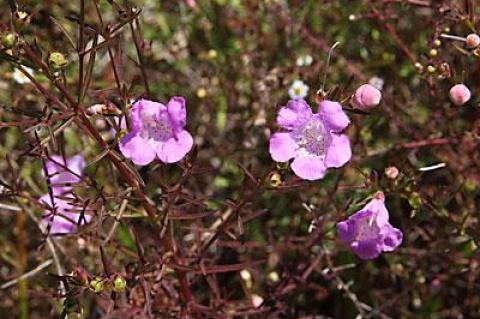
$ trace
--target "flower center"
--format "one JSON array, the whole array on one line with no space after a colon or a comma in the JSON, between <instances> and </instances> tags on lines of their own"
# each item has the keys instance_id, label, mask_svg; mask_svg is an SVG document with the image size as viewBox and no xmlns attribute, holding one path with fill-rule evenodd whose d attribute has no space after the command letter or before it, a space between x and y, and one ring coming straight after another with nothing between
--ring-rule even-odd
<instances>
[{"instance_id":1,"label":"flower center","mask_svg":"<svg viewBox=\"0 0 480 319\"><path fill-rule=\"evenodd\" d=\"M375 214L372 213L372 214L364 219L360 222L358 224L357 237L356 235L357 240L364 240L373 239L377 237L379 232L379 228L375 222Z\"/></svg>"},{"instance_id":2,"label":"flower center","mask_svg":"<svg viewBox=\"0 0 480 319\"><path fill-rule=\"evenodd\" d=\"M304 129L299 132L297 142L300 147L300 152L304 152L304 155L311 155L320 156L324 155L325 151L325 141L326 131L324 126L322 122L319 118L314 117L302 128Z\"/></svg>"},{"instance_id":3,"label":"flower center","mask_svg":"<svg viewBox=\"0 0 480 319\"><path fill-rule=\"evenodd\" d=\"M151 114L144 114L142 117L142 133L141 133L144 138L156 140L164 141L168 139L173 136L173 131L167 114L161 114L158 116Z\"/></svg>"}]
</instances>

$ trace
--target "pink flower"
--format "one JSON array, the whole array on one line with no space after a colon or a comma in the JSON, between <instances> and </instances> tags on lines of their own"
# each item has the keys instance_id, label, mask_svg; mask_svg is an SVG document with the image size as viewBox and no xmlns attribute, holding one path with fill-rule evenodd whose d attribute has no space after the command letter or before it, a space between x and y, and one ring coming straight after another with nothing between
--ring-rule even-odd
<instances>
[{"instance_id":1,"label":"pink flower","mask_svg":"<svg viewBox=\"0 0 480 319\"><path fill-rule=\"evenodd\" d=\"M355 92L352 98L352 102L353 106L364 111L368 111L372 109L380 103L382 96L381 92L376 88L372 85L368 84L364 84L359 87Z\"/></svg>"},{"instance_id":2,"label":"pink flower","mask_svg":"<svg viewBox=\"0 0 480 319\"><path fill-rule=\"evenodd\" d=\"M121 151L124 156L130 159L137 165L149 165L157 156L163 163L172 163L180 161L191 149L193 145L193 139L190 133L184 129L186 122L186 110L185 99L182 97L172 97L166 106L158 102L142 99L134 103L130 115L132 122L132 126L131 130L121 141L119 146Z\"/></svg>"},{"instance_id":3,"label":"pink flower","mask_svg":"<svg viewBox=\"0 0 480 319\"><path fill-rule=\"evenodd\" d=\"M469 89L466 85L462 84L458 84L453 86L450 90L449 95L450 95L450 99L455 105L459 106L463 105L469 101L471 97L471 93Z\"/></svg>"},{"instance_id":4,"label":"pink flower","mask_svg":"<svg viewBox=\"0 0 480 319\"><path fill-rule=\"evenodd\" d=\"M270 153L273 160L279 162L286 162L292 159L291 167L295 174L305 180L316 180L324 177L328 167L341 167L351 159L351 150L348 135L341 133L351 122L342 109L341 105L336 102L325 100L320 103L318 113L314 114L305 100L289 100L287 107L282 107L278 114L277 123L284 131L273 134L270 140Z\"/></svg>"},{"instance_id":5,"label":"pink flower","mask_svg":"<svg viewBox=\"0 0 480 319\"><path fill-rule=\"evenodd\" d=\"M82 155L76 155L68 159L64 159L61 155L53 155L46 163L46 169L52 188L53 194L59 194L64 193L72 189L71 184L77 183L81 181L81 176L86 164L85 160Z\"/></svg>"},{"instance_id":6,"label":"pink flower","mask_svg":"<svg viewBox=\"0 0 480 319\"><path fill-rule=\"evenodd\" d=\"M399 229L393 227L389 222L389 214L384 202L384 193L378 192L370 202L363 208L344 221L337 223L337 231L341 240L347 243L353 251L359 258L367 260L377 258L383 252L390 252L396 249L402 243L403 235Z\"/></svg>"},{"instance_id":7,"label":"pink flower","mask_svg":"<svg viewBox=\"0 0 480 319\"><path fill-rule=\"evenodd\" d=\"M52 234L70 234L76 232L79 225L83 225L89 223L93 217L84 212L82 216L83 207L76 207L73 202L74 201L73 197L67 196L62 196L62 198L56 197L52 200L49 194L46 194L39 198L39 202L47 208L42 218L41 223L45 230Z\"/></svg>"}]
</instances>

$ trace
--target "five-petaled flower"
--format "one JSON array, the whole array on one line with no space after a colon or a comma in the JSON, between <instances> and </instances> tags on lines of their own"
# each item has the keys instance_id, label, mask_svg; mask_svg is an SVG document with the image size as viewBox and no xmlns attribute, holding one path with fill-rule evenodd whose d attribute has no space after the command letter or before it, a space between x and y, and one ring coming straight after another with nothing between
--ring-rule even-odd
<instances>
[{"instance_id":1,"label":"five-petaled flower","mask_svg":"<svg viewBox=\"0 0 480 319\"><path fill-rule=\"evenodd\" d=\"M383 192L377 192L372 200L364 207L344 221L337 223L337 231L341 240L349 244L354 253L360 258L366 260L377 258L383 252L390 252L394 250L401 244L403 237L401 230L393 227L389 222L389 214L384 202L385 198Z\"/></svg>"},{"instance_id":2,"label":"five-petaled flower","mask_svg":"<svg viewBox=\"0 0 480 319\"><path fill-rule=\"evenodd\" d=\"M45 165L47 174L52 187L53 194L61 194L71 190L72 186L70 185L80 182L82 173L86 165L85 158L81 155L76 155L68 159L58 155L52 155Z\"/></svg>"},{"instance_id":3,"label":"five-petaled flower","mask_svg":"<svg viewBox=\"0 0 480 319\"><path fill-rule=\"evenodd\" d=\"M309 91L309 86L306 84L301 80L295 80L291 85L288 91L290 98L295 99L302 99L306 97Z\"/></svg>"},{"instance_id":4,"label":"five-petaled flower","mask_svg":"<svg viewBox=\"0 0 480 319\"><path fill-rule=\"evenodd\" d=\"M70 195L55 197L51 198L50 194L46 194L39 198L39 202L47 208L42 218L41 223L43 229L46 233L53 234L70 234L76 232L79 225L83 225L89 223L93 217L86 213L86 209L77 206L74 202L74 198Z\"/></svg>"},{"instance_id":5,"label":"five-petaled flower","mask_svg":"<svg viewBox=\"0 0 480 319\"><path fill-rule=\"evenodd\" d=\"M317 180L325 176L327 169L333 167L337 168L342 166L351 159L351 150L349 138L346 134L341 133L350 123L348 116L343 112L342 107L338 102L325 100L320 103L318 113L314 114L305 100L290 100L286 107L282 107L278 114L277 123L284 131L273 134L270 140L270 153L274 161L281 162L286 162L292 159L291 167L295 174L305 180Z\"/></svg>"},{"instance_id":6,"label":"five-petaled flower","mask_svg":"<svg viewBox=\"0 0 480 319\"><path fill-rule=\"evenodd\" d=\"M172 163L180 161L191 149L193 145L193 139L190 133L184 129L186 122L186 110L185 99L182 97L174 97L165 105L161 103L143 99L139 100L134 103L130 112L131 124L131 130L121 141L119 147L124 156L130 159L137 165L146 165L150 163L157 157L164 163Z\"/></svg>"}]
</instances>

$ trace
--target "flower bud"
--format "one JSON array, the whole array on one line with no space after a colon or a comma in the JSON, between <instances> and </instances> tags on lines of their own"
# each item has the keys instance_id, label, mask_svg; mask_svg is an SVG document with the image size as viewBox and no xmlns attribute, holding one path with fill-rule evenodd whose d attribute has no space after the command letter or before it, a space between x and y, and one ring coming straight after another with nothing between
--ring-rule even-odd
<instances>
[{"instance_id":1,"label":"flower bud","mask_svg":"<svg viewBox=\"0 0 480 319\"><path fill-rule=\"evenodd\" d=\"M352 98L352 102L353 106L364 111L367 111L372 109L380 103L382 96L381 92L373 86L369 84L364 84L358 88Z\"/></svg>"},{"instance_id":2,"label":"flower bud","mask_svg":"<svg viewBox=\"0 0 480 319\"><path fill-rule=\"evenodd\" d=\"M396 179L398 177L399 173L399 172L398 168L394 166L390 166L390 167L385 168L385 174L387 178L392 179Z\"/></svg>"},{"instance_id":3,"label":"flower bud","mask_svg":"<svg viewBox=\"0 0 480 319\"><path fill-rule=\"evenodd\" d=\"M121 276L117 276L114 280L114 285L113 290L116 292L123 292L125 289L127 285L127 283L125 279Z\"/></svg>"},{"instance_id":4,"label":"flower bud","mask_svg":"<svg viewBox=\"0 0 480 319\"><path fill-rule=\"evenodd\" d=\"M18 35L12 32L7 32L2 35L1 41L4 47L8 48L12 48L16 43L18 39Z\"/></svg>"},{"instance_id":5,"label":"flower bud","mask_svg":"<svg viewBox=\"0 0 480 319\"><path fill-rule=\"evenodd\" d=\"M49 64L56 70L58 70L64 67L68 64L68 61L62 53L58 52L52 52L49 57L48 60Z\"/></svg>"},{"instance_id":6,"label":"flower bud","mask_svg":"<svg viewBox=\"0 0 480 319\"><path fill-rule=\"evenodd\" d=\"M471 96L471 93L468 87L463 84L458 84L453 86L450 90L449 95L450 95L450 99L455 105L459 106L463 105L470 100Z\"/></svg>"},{"instance_id":7,"label":"flower bud","mask_svg":"<svg viewBox=\"0 0 480 319\"><path fill-rule=\"evenodd\" d=\"M473 33L471 34L469 34L466 38L466 44L467 48L472 49L473 49L477 48L480 44L480 38L477 34Z\"/></svg>"}]
</instances>

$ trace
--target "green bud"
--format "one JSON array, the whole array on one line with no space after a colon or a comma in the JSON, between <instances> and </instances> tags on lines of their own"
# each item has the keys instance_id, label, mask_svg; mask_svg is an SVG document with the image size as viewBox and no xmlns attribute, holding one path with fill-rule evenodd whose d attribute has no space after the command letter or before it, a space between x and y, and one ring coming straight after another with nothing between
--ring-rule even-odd
<instances>
[{"instance_id":1,"label":"green bud","mask_svg":"<svg viewBox=\"0 0 480 319\"><path fill-rule=\"evenodd\" d=\"M1 40L3 45L7 48L12 48L16 43L18 39L18 35L12 32L6 32L2 35L2 39Z\"/></svg>"},{"instance_id":2,"label":"green bud","mask_svg":"<svg viewBox=\"0 0 480 319\"><path fill-rule=\"evenodd\" d=\"M113 290L116 292L123 292L125 289L127 285L126 281L123 277L119 276L117 276L114 281L114 285Z\"/></svg>"},{"instance_id":3,"label":"green bud","mask_svg":"<svg viewBox=\"0 0 480 319\"><path fill-rule=\"evenodd\" d=\"M103 291L104 289L104 284L103 280L99 277L96 277L90 281L90 287L95 293L99 293Z\"/></svg>"},{"instance_id":4,"label":"green bud","mask_svg":"<svg viewBox=\"0 0 480 319\"><path fill-rule=\"evenodd\" d=\"M419 193L415 192L412 192L408 200L410 205L415 209L418 209L422 203L422 200Z\"/></svg>"},{"instance_id":5,"label":"green bud","mask_svg":"<svg viewBox=\"0 0 480 319\"><path fill-rule=\"evenodd\" d=\"M58 70L64 67L68 64L68 61L62 53L58 52L52 52L49 57L48 60L49 64L55 69Z\"/></svg>"}]
</instances>

